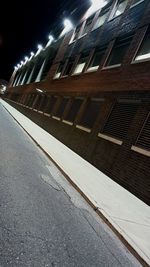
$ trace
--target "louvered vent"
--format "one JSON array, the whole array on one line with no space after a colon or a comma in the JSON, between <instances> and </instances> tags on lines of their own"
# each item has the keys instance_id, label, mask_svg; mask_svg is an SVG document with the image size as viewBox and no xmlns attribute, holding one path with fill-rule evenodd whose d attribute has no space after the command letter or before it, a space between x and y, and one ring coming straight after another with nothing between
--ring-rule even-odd
<instances>
[{"instance_id":1,"label":"louvered vent","mask_svg":"<svg viewBox=\"0 0 150 267\"><path fill-rule=\"evenodd\" d=\"M65 120L69 121L70 122L74 122L74 121L79 110L83 101L83 99L79 98L75 98L77 99L73 99L75 100L73 101L69 111L66 117L65 116Z\"/></svg>"},{"instance_id":2,"label":"louvered vent","mask_svg":"<svg viewBox=\"0 0 150 267\"><path fill-rule=\"evenodd\" d=\"M106 123L104 127L103 133L105 133L109 135L120 139L124 139L132 122L132 120L134 117L138 107L138 104L136 103L116 103L113 108Z\"/></svg>"},{"instance_id":3,"label":"louvered vent","mask_svg":"<svg viewBox=\"0 0 150 267\"><path fill-rule=\"evenodd\" d=\"M150 112L146 120L142 130L140 134L136 143L136 145L137 145L148 150L150 150Z\"/></svg>"},{"instance_id":4,"label":"louvered vent","mask_svg":"<svg viewBox=\"0 0 150 267\"><path fill-rule=\"evenodd\" d=\"M64 112L66 106L69 100L69 99L70 98L66 97L64 98L63 98L58 108L54 114L52 114L58 117L61 118Z\"/></svg>"},{"instance_id":5,"label":"louvered vent","mask_svg":"<svg viewBox=\"0 0 150 267\"><path fill-rule=\"evenodd\" d=\"M48 101L47 106L45 112L49 114L51 113L56 103L57 97L53 96L52 95Z\"/></svg>"},{"instance_id":6,"label":"louvered vent","mask_svg":"<svg viewBox=\"0 0 150 267\"><path fill-rule=\"evenodd\" d=\"M79 123L79 124L84 126L88 128L92 128L95 122L100 111L100 107L101 101L95 100L91 100L87 105L83 114L80 122Z\"/></svg>"}]
</instances>

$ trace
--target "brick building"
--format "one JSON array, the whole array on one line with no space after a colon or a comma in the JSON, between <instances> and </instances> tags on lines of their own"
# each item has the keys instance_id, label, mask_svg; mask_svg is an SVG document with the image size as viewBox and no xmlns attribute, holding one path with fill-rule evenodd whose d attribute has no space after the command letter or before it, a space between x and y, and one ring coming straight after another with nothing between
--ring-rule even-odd
<instances>
[{"instance_id":1,"label":"brick building","mask_svg":"<svg viewBox=\"0 0 150 267\"><path fill-rule=\"evenodd\" d=\"M18 66L12 75L5 98L8 102L62 142L121 185L146 203L150 205L150 83L149 79L150 69L150 0L93 0L91 5L87 0L80 5L66 6L72 25L69 20L65 20L63 28L60 21L53 28L53 34L44 48L39 45L37 53L33 54Z\"/></svg>"}]
</instances>

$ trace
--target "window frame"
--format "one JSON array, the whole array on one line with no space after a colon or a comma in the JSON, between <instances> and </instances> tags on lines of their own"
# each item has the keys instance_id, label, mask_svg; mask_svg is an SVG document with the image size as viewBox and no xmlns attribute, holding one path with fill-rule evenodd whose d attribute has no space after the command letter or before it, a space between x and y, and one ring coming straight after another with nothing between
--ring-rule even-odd
<instances>
[{"instance_id":1,"label":"window frame","mask_svg":"<svg viewBox=\"0 0 150 267\"><path fill-rule=\"evenodd\" d=\"M144 41L144 39L149 28L150 31L150 25L148 25L143 32L143 37L142 35L141 39L138 44L136 51L132 60L131 64L138 64L144 62L150 61L150 57L148 58L137 60L135 60L137 56L141 46L142 46L142 44Z\"/></svg>"}]
</instances>

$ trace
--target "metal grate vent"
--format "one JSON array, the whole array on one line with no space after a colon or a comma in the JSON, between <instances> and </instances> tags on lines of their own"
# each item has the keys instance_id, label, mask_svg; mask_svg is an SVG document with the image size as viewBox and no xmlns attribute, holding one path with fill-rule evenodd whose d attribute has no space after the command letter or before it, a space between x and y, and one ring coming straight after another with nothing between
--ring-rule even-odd
<instances>
[{"instance_id":1,"label":"metal grate vent","mask_svg":"<svg viewBox=\"0 0 150 267\"><path fill-rule=\"evenodd\" d=\"M140 134L137 140L136 145L137 145L143 148L150 150L150 113L149 113L147 118L144 124Z\"/></svg>"},{"instance_id":2,"label":"metal grate vent","mask_svg":"<svg viewBox=\"0 0 150 267\"><path fill-rule=\"evenodd\" d=\"M70 122L74 122L75 119L80 108L82 103L83 103L83 99L79 98L75 98L77 99L74 99L72 103L69 111L65 118L65 120L66 120Z\"/></svg>"},{"instance_id":3,"label":"metal grate vent","mask_svg":"<svg viewBox=\"0 0 150 267\"><path fill-rule=\"evenodd\" d=\"M70 99L66 97L64 98L63 98L57 110L56 109L56 113L55 111L53 115L57 117L61 118L65 110L67 104L69 100Z\"/></svg>"},{"instance_id":4,"label":"metal grate vent","mask_svg":"<svg viewBox=\"0 0 150 267\"><path fill-rule=\"evenodd\" d=\"M138 104L136 103L116 103L113 108L105 125L103 131L103 133L105 133L109 135L120 139L124 139L126 135L134 117L138 107Z\"/></svg>"},{"instance_id":5,"label":"metal grate vent","mask_svg":"<svg viewBox=\"0 0 150 267\"><path fill-rule=\"evenodd\" d=\"M92 100L90 101L89 101L85 109L81 119L79 123L81 125L82 125L91 129L93 126L97 118L100 111L100 109L101 101Z\"/></svg>"}]
</instances>

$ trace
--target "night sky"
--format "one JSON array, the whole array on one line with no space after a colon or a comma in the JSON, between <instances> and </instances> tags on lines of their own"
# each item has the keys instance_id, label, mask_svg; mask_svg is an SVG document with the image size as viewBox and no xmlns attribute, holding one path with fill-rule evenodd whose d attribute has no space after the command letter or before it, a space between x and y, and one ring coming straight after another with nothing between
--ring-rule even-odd
<instances>
[{"instance_id":1,"label":"night sky","mask_svg":"<svg viewBox=\"0 0 150 267\"><path fill-rule=\"evenodd\" d=\"M35 52L37 48L38 43L45 45L48 40L48 36L52 28L53 23L58 17L58 13L62 4L62 0L39 0L37 1L33 0L19 1L15 0L13 1L4 1L3 6L0 12L0 79L4 79L9 80L12 73L15 65L25 58L24 57L29 55L31 51Z\"/></svg>"}]
</instances>

